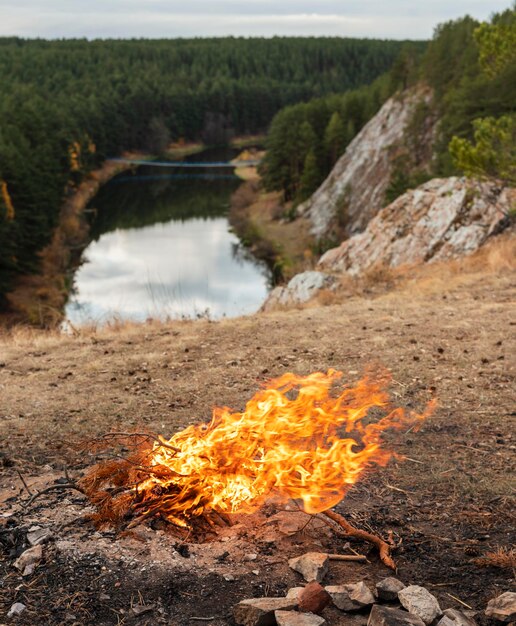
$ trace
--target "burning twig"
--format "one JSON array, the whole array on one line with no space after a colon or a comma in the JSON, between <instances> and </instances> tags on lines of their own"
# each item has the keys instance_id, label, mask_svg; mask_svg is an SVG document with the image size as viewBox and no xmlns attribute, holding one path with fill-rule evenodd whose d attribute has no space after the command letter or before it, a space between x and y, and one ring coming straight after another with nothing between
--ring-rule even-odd
<instances>
[{"instance_id":1,"label":"burning twig","mask_svg":"<svg viewBox=\"0 0 516 626\"><path fill-rule=\"evenodd\" d=\"M150 433L134 432L111 432L105 434L89 443L87 447L92 447L92 444L98 443L102 440L117 439L119 440L137 438L145 439L149 441L153 441L157 443L159 447L163 447L177 453L180 449L171 445L161 436Z\"/></svg>"},{"instance_id":2,"label":"burning twig","mask_svg":"<svg viewBox=\"0 0 516 626\"><path fill-rule=\"evenodd\" d=\"M272 382L249 400L243 413L233 413L227 408L215 408L210 423L186 428L168 440L150 433L112 432L94 441L92 447L97 452L116 442L129 449L126 456L100 462L80 482L80 487L97 508L95 522L131 528L143 522L161 518L182 532L213 533L216 527L230 523L231 514L253 513L271 497L283 502L296 501L306 514L329 520L347 535L367 541L377 547L383 562L394 569L389 544L367 531L356 529L341 516L331 510L372 465L385 465L392 454L383 447L382 436L385 430L418 425L431 412L431 406L421 415L390 407L386 375L364 379L355 386L346 388L336 397L330 391L342 374L331 369L326 373L316 373L303 377L288 373Z\"/></svg>"}]
</instances>

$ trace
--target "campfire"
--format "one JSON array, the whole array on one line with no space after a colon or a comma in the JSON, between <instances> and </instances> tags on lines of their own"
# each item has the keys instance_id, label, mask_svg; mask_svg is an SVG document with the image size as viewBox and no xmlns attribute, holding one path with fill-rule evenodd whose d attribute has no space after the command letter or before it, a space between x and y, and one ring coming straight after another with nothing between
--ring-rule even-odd
<instances>
[{"instance_id":1,"label":"campfire","mask_svg":"<svg viewBox=\"0 0 516 626\"><path fill-rule=\"evenodd\" d=\"M342 500L351 487L375 465L383 467L394 454L381 445L385 430L417 427L429 413L431 405L421 414L393 407L387 389L389 381L387 374L368 375L354 386L347 386L335 391L343 373L331 370L304 376L289 373L271 381L249 400L243 412L233 412L228 408L215 408L210 423L188 427L169 439L149 433L110 433L94 443L93 448L99 451L109 449L111 457L92 467L79 484L96 508L94 520L99 525L110 524L127 530L141 523L161 520L184 539L203 533L215 532L216 526L231 525L233 516L254 513L267 502L285 503L293 500L306 515L321 516L347 535L366 540L376 545L385 564L395 567L389 554L390 546L380 538L352 527L342 516L330 510ZM123 447L125 454L115 454L116 445Z\"/></svg>"}]
</instances>

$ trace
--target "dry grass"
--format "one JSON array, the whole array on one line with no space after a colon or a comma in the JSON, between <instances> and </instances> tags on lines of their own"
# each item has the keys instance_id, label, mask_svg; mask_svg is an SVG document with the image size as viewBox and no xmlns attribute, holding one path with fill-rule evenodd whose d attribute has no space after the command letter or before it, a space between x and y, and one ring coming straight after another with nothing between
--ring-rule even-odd
<instances>
[{"instance_id":1,"label":"dry grass","mask_svg":"<svg viewBox=\"0 0 516 626\"><path fill-rule=\"evenodd\" d=\"M398 268L392 268L381 265L376 265L357 278L339 274L337 288L319 292L312 301L302 308L322 305L343 304L351 297L373 297L392 293L394 298L398 298L401 291L422 297L434 294L444 294L457 288L475 284L486 276L498 275L508 275L516 270L516 235L512 231L494 238L473 255L450 261L412 266L402 266Z\"/></svg>"},{"instance_id":2,"label":"dry grass","mask_svg":"<svg viewBox=\"0 0 516 626\"><path fill-rule=\"evenodd\" d=\"M516 570L516 548L499 547L496 551L487 553L482 557L475 559L475 563L481 567L494 567L504 569Z\"/></svg>"},{"instance_id":3,"label":"dry grass","mask_svg":"<svg viewBox=\"0 0 516 626\"><path fill-rule=\"evenodd\" d=\"M145 430L170 435L190 424L209 420L212 406L226 405L240 411L263 382L288 371L303 374L332 367L342 371L346 382L355 382L370 363L381 362L392 371L391 394L396 405L420 410L435 395L439 407L418 432L408 431L388 438L389 447L408 459L372 473L350 493L343 506L357 525L386 535L390 531L404 540L397 555L401 578L414 584L436 584L437 595L445 589L476 608L509 584L514 557L512 536L515 482L514 437L516 422L512 395L514 388L514 324L515 274L507 266L509 246L496 244L461 264L427 266L422 287L412 275L387 292L374 284L368 296L350 293L340 304L261 314L233 320L156 322L141 325L117 322L105 328L81 328L69 336L17 327L0 336L0 461L15 465L3 468L0 485L9 496L21 489L18 468L32 486L49 474L48 464L59 474L65 464L78 471L94 462L75 444L110 431ZM449 596L442 596L445 607L451 604Z\"/></svg>"}]
</instances>

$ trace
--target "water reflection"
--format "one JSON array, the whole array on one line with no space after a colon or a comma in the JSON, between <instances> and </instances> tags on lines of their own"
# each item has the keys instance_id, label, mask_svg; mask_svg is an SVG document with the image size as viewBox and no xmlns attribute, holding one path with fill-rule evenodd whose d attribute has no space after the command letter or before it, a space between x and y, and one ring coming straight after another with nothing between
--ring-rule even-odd
<instances>
[{"instance_id":1,"label":"water reflection","mask_svg":"<svg viewBox=\"0 0 516 626\"><path fill-rule=\"evenodd\" d=\"M121 175L104 188L92 204L98 214L92 225L93 240L84 253L84 262L75 275L73 296L67 306L67 318L74 324L104 321L115 317L140 321L150 317L194 317L208 312L210 317L235 316L256 311L265 298L269 282L269 273L265 265L252 257L230 230L226 215L230 193L240 184L232 175L206 176L201 171L197 176L177 174L157 175L148 167L141 167L134 176Z\"/></svg>"}]
</instances>

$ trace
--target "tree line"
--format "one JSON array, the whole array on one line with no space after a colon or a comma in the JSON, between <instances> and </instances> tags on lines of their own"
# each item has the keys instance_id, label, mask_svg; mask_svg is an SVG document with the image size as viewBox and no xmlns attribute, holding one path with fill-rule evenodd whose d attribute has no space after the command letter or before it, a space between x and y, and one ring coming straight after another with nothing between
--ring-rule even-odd
<instances>
[{"instance_id":1,"label":"tree line","mask_svg":"<svg viewBox=\"0 0 516 626\"><path fill-rule=\"evenodd\" d=\"M212 144L224 142L233 134L259 133L266 130L275 113L287 105L332 93L339 93L370 82L392 65L402 43L391 41L332 38L296 38L250 39L238 38L175 40L67 40L53 41L0 38L0 244L0 306L6 306L4 295L10 288L16 275L37 271L38 253L47 243L56 224L64 194L70 193L103 159L130 148L158 152L170 139L199 140Z\"/></svg>"},{"instance_id":2,"label":"tree line","mask_svg":"<svg viewBox=\"0 0 516 626\"><path fill-rule=\"evenodd\" d=\"M389 202L408 189L436 176L448 176L463 173L481 173L481 169L497 172L503 180L514 180L516 133L515 113L516 109L516 25L515 8L493 15L491 23L480 23L469 16L439 25L430 44L404 43L390 70L369 85L338 95L332 95L284 108L273 118L267 140L267 155L260 169L266 189L282 191L285 199L298 203L309 197L325 179L349 143L363 126L378 110L386 99L397 91L419 83L430 85L435 94L431 110L416 109L408 132L417 133L427 115L435 115L439 120L431 164L419 170L413 153L415 141L408 140L408 148L402 152L395 165L386 198ZM476 140L475 149L469 146L472 139Z\"/></svg>"}]
</instances>

